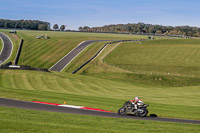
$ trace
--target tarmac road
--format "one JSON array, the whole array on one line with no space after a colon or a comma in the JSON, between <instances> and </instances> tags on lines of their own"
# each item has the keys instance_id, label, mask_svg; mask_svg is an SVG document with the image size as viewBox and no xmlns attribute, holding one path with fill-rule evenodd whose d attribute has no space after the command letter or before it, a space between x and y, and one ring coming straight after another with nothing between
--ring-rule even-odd
<instances>
[{"instance_id":1,"label":"tarmac road","mask_svg":"<svg viewBox=\"0 0 200 133\"><path fill-rule=\"evenodd\" d=\"M4 45L2 50L0 54L0 64L1 64L8 60L11 55L13 49L13 45L11 41L8 37L8 36L0 32L0 37L2 40Z\"/></svg>"},{"instance_id":2,"label":"tarmac road","mask_svg":"<svg viewBox=\"0 0 200 133\"><path fill-rule=\"evenodd\" d=\"M83 51L86 47L95 42L106 41L110 41L108 40L88 40L90 41L85 41L81 43L66 55L55 64L48 70L53 71L57 71L61 72L76 56Z\"/></svg>"},{"instance_id":3,"label":"tarmac road","mask_svg":"<svg viewBox=\"0 0 200 133\"><path fill-rule=\"evenodd\" d=\"M22 101L18 100L14 100L5 98L0 98L0 106L7 107L25 109L43 111L54 112L67 113L76 114L87 115L98 116L107 117L118 118L133 119L144 120L159 121L168 122L185 123L196 124L200 124L200 121L195 120L177 119L169 118L151 117L137 117L125 115L126 116L120 116L116 113L105 112L95 111L80 109L71 108L58 106L52 105L41 104L37 103Z\"/></svg>"}]
</instances>

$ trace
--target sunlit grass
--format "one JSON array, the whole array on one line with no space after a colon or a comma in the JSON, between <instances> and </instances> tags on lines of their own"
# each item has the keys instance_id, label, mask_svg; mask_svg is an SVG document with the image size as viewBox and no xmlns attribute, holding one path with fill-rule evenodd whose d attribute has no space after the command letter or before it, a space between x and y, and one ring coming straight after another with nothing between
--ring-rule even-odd
<instances>
[{"instance_id":1,"label":"sunlit grass","mask_svg":"<svg viewBox=\"0 0 200 133\"><path fill-rule=\"evenodd\" d=\"M108 132L111 133L132 132L143 133L147 133L151 132L160 133L160 132L165 133L173 132L180 133L197 133L200 129L199 125L195 124L170 123L166 122L147 121L141 120L122 119L118 118L110 118L93 116L89 116L70 114L57 113L40 111L34 111L19 109L8 108L0 107L0 132L5 133L10 132L8 133L18 132L22 133L25 132L50 132L55 133L66 132L81 133L79 132L96 133Z\"/></svg>"},{"instance_id":2,"label":"sunlit grass","mask_svg":"<svg viewBox=\"0 0 200 133\"><path fill-rule=\"evenodd\" d=\"M75 75L64 73L57 73L59 72L49 73L41 72L6 70L0 70L0 97L5 97L15 99L25 100L30 101L42 101L59 103L63 104L65 100L67 104L74 105L78 105L97 108L108 110L115 112L120 108L125 101L132 99L136 96L140 96L145 102L145 103L150 104L149 111L161 117L185 118L186 119L200 119L199 110L199 102L200 104L199 97L200 95L198 86L194 87L167 87L145 86L140 86L132 84L127 84L123 82L90 77L87 76ZM185 108L190 108L190 110L184 109Z\"/></svg>"},{"instance_id":3,"label":"sunlit grass","mask_svg":"<svg viewBox=\"0 0 200 133\"><path fill-rule=\"evenodd\" d=\"M24 39L24 43L21 54L19 62L20 65L29 65L33 67L38 67L45 68L49 69L52 66L64 56L80 43L83 41L90 40L110 40L131 39L136 39L147 38L147 36L139 36L123 35L113 34L93 33L84 33L68 32L42 31L18 31L18 34ZM45 36L46 35L50 37L50 39L36 39L37 34L38 35L42 36L41 35Z\"/></svg>"}]
</instances>

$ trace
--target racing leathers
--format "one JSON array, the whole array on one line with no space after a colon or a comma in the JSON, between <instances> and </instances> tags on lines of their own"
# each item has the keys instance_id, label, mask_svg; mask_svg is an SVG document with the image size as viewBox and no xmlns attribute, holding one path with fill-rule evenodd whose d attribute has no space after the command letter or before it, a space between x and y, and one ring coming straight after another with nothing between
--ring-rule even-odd
<instances>
[{"instance_id":1,"label":"racing leathers","mask_svg":"<svg viewBox=\"0 0 200 133\"><path fill-rule=\"evenodd\" d=\"M132 105L133 109L137 110L139 108L137 107L144 104L144 102L140 99L138 100L132 100L130 101Z\"/></svg>"}]
</instances>

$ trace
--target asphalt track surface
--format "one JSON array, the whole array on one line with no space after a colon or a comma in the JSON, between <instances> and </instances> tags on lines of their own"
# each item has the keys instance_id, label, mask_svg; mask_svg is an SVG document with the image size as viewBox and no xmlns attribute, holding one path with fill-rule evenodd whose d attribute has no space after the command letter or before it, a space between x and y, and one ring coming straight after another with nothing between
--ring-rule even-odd
<instances>
[{"instance_id":1,"label":"asphalt track surface","mask_svg":"<svg viewBox=\"0 0 200 133\"><path fill-rule=\"evenodd\" d=\"M151 117L137 117L125 115L126 116L120 116L116 113L105 112L95 111L80 109L71 108L58 106L53 105L49 105L36 103L24 101L8 99L6 98L0 98L0 106L14 108L26 109L33 110L41 111L56 112L63 113L78 114L83 115L98 116L116 118L134 119L143 120L159 121L166 122L170 122L183 123L196 124L200 124L200 121L195 120L177 119L169 118Z\"/></svg>"},{"instance_id":2,"label":"asphalt track surface","mask_svg":"<svg viewBox=\"0 0 200 133\"><path fill-rule=\"evenodd\" d=\"M61 72L74 58L83 51L86 47L95 42L99 42L110 41L108 40L88 40L90 41L85 41L81 43L66 55L55 64L48 70L52 71L56 71Z\"/></svg>"},{"instance_id":3,"label":"asphalt track surface","mask_svg":"<svg viewBox=\"0 0 200 133\"><path fill-rule=\"evenodd\" d=\"M1 64L8 60L11 55L13 47L13 45L11 41L8 37L9 36L7 36L4 34L0 32L0 38L2 39L3 43L3 48L0 54L0 64Z\"/></svg>"}]
</instances>

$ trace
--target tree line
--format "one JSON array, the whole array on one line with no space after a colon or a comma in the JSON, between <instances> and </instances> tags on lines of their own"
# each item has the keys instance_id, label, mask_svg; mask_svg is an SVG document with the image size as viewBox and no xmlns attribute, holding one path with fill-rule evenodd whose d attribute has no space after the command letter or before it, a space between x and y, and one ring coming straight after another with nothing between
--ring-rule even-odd
<instances>
[{"instance_id":1,"label":"tree line","mask_svg":"<svg viewBox=\"0 0 200 133\"><path fill-rule=\"evenodd\" d=\"M12 28L23 29L38 30L50 30L50 24L51 23L37 20L14 20L0 19L0 28Z\"/></svg>"},{"instance_id":2,"label":"tree line","mask_svg":"<svg viewBox=\"0 0 200 133\"><path fill-rule=\"evenodd\" d=\"M196 27L186 26L174 26L176 27L170 26L164 26L160 25L146 24L142 23L132 24L128 23L130 24L123 24L111 25L107 25L100 27L92 27L92 28L88 26L79 27L79 31L96 32L110 32L119 33L117 32L124 33L128 33L132 34L137 33L142 34L146 33L151 34L155 34L172 35L180 35L185 36L200 37L200 28Z\"/></svg>"}]
</instances>

